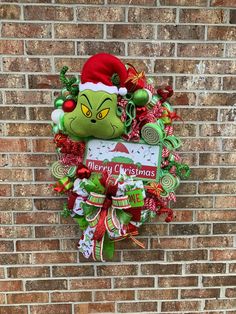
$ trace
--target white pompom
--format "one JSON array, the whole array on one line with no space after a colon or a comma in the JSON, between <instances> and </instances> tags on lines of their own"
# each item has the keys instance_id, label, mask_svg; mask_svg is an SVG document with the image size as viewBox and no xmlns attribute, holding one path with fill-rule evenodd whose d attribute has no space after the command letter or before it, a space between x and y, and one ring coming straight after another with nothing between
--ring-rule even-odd
<instances>
[{"instance_id":1,"label":"white pompom","mask_svg":"<svg viewBox=\"0 0 236 314\"><path fill-rule=\"evenodd\" d=\"M60 119L64 114L64 111L61 109L57 109L53 111L51 115L51 118L54 123L57 124L59 123Z\"/></svg>"},{"instance_id":2,"label":"white pompom","mask_svg":"<svg viewBox=\"0 0 236 314\"><path fill-rule=\"evenodd\" d=\"M120 87L118 91L119 95L124 96L127 94L127 89L124 87L121 88Z\"/></svg>"}]
</instances>

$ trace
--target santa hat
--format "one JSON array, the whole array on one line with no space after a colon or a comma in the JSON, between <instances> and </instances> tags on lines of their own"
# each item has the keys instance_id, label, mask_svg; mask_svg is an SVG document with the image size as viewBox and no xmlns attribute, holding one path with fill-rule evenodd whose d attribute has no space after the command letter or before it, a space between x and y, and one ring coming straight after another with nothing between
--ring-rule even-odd
<instances>
[{"instance_id":1,"label":"santa hat","mask_svg":"<svg viewBox=\"0 0 236 314\"><path fill-rule=\"evenodd\" d=\"M104 53L99 53L89 58L84 65L82 71L81 78L81 82L79 85L79 90L82 91L87 89L95 91L105 91L109 93L114 94L113 93L122 95L122 96L127 94L127 90L125 87L125 82L127 78L127 71L125 65L116 57L110 54Z\"/></svg>"}]
</instances>

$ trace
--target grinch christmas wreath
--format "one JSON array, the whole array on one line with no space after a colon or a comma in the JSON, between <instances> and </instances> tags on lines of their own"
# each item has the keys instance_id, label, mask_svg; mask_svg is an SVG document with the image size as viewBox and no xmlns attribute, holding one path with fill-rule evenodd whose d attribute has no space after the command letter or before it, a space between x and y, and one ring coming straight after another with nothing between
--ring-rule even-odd
<instances>
[{"instance_id":1,"label":"grinch christmas wreath","mask_svg":"<svg viewBox=\"0 0 236 314\"><path fill-rule=\"evenodd\" d=\"M90 57L84 65L80 79L66 77L67 67L63 67L60 74L60 79L64 86L59 97L55 98L55 109L52 113L52 125L58 158L53 164L51 170L54 177L59 181L53 186L56 192L68 195L68 202L64 205L63 214L66 218L71 215L82 231L82 236L78 243L79 251L87 258L93 256L94 260L102 261L113 258L115 242L123 239L130 238L139 245L143 245L135 237L138 233L139 226L157 215L166 214L165 222L170 222L173 218L173 212L168 203L176 200L175 191L180 184L180 180L189 177L189 166L181 163L179 155L176 151L181 145L180 139L173 134L172 122L180 118L173 110L167 99L174 93L169 85L164 90L155 88L151 79L146 79L144 72L138 73L132 65L125 66L117 57L103 52Z\"/></svg>"}]
</instances>

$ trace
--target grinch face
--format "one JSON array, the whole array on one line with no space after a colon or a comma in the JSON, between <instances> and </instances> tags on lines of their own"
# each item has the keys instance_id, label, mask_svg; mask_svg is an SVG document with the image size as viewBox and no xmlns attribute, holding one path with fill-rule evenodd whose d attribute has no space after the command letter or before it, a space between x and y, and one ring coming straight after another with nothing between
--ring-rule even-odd
<instances>
[{"instance_id":1,"label":"grinch face","mask_svg":"<svg viewBox=\"0 0 236 314\"><path fill-rule=\"evenodd\" d=\"M105 139L109 139L119 137L124 131L124 126L120 119L116 114L117 104L117 95L108 93L103 91L84 90L79 94L76 108L70 113L65 113L64 120L64 124L67 131L71 134L80 137L87 137L92 136L98 138Z\"/></svg>"}]
</instances>

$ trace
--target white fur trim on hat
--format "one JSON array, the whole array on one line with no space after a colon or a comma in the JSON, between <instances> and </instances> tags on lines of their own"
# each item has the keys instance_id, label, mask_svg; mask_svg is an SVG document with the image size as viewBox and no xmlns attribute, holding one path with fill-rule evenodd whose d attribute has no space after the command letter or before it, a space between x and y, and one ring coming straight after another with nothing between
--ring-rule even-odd
<instances>
[{"instance_id":1,"label":"white fur trim on hat","mask_svg":"<svg viewBox=\"0 0 236 314\"><path fill-rule=\"evenodd\" d=\"M100 83L85 82L87 83L80 83L79 86L79 91L83 91L88 89L94 91L104 91L111 94L119 94L122 96L126 95L127 93L127 89L124 87L119 88L119 89L115 86L109 86L99 82Z\"/></svg>"},{"instance_id":2,"label":"white fur trim on hat","mask_svg":"<svg viewBox=\"0 0 236 314\"><path fill-rule=\"evenodd\" d=\"M104 91L111 94L118 94L118 88L115 86L109 86L99 82L100 83L85 82L87 83L82 84L81 82L79 85L79 91L87 90L88 89L94 91Z\"/></svg>"}]
</instances>

